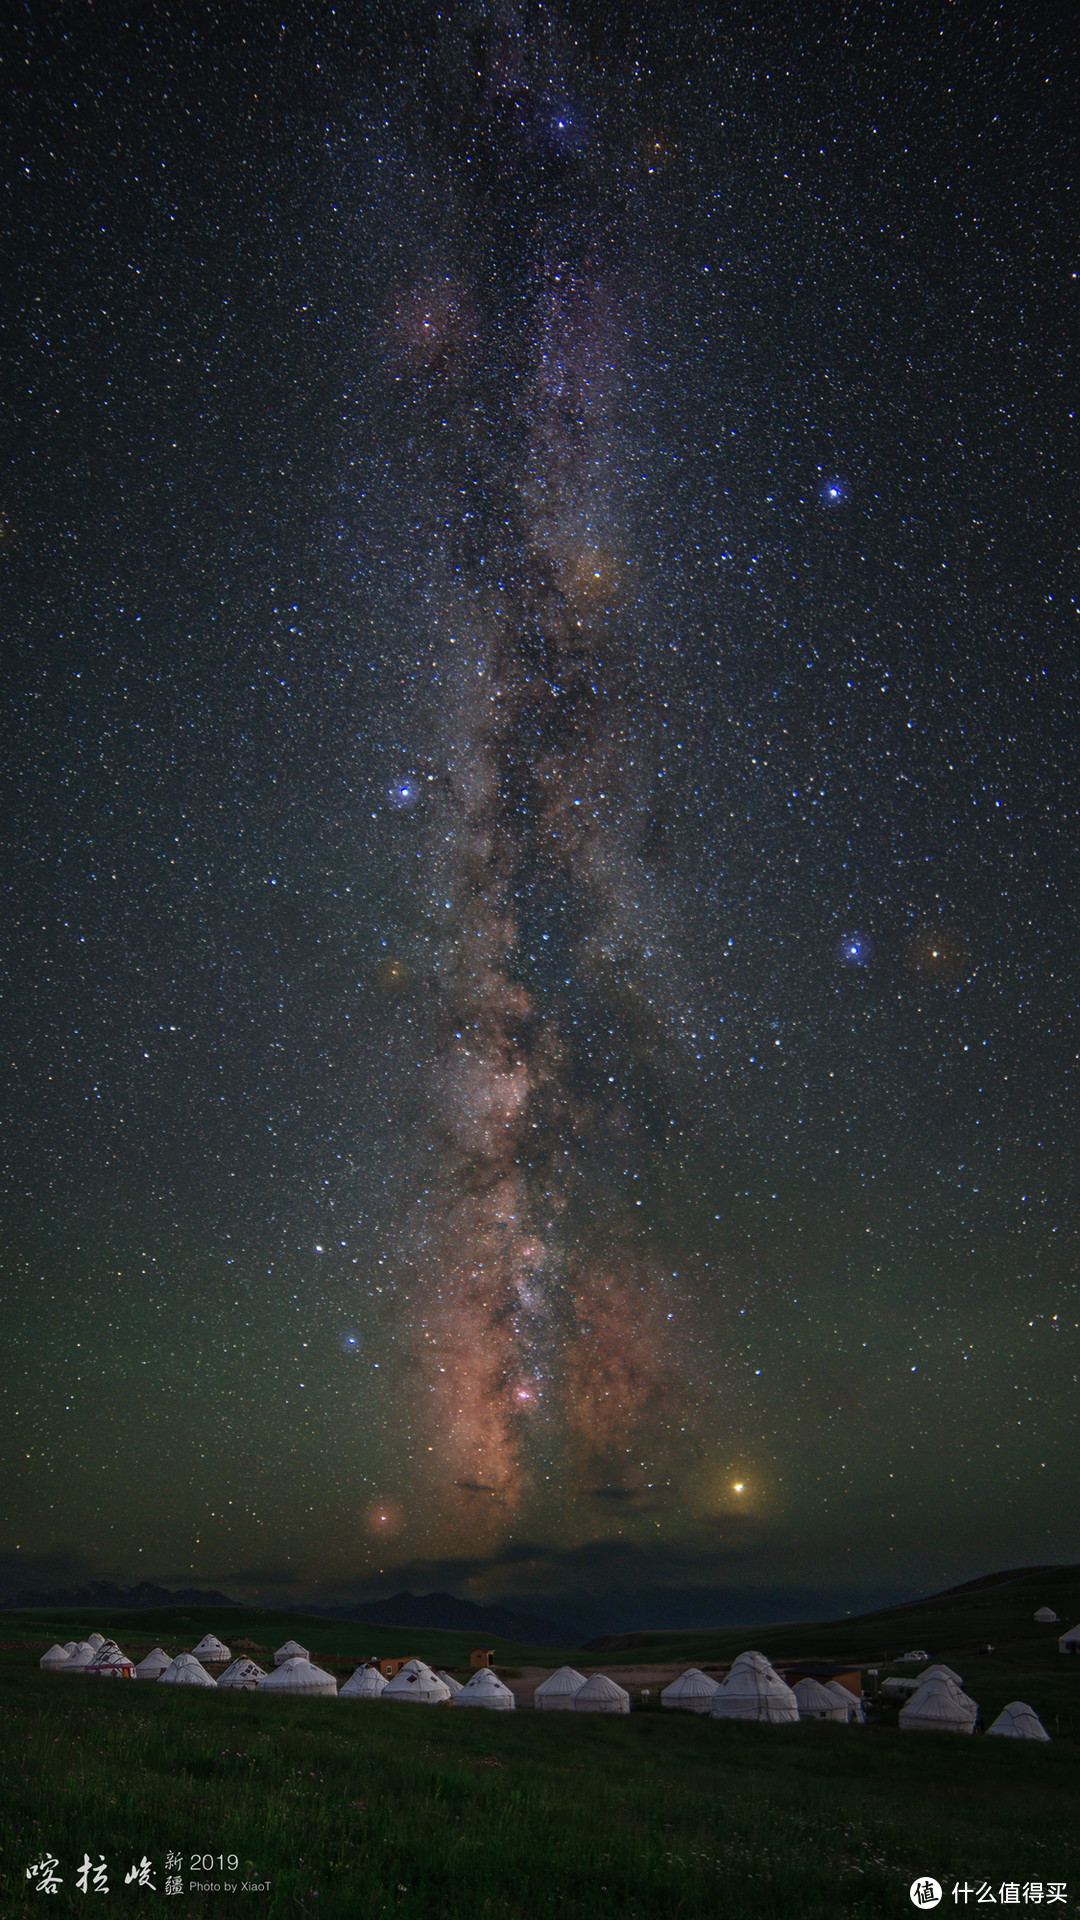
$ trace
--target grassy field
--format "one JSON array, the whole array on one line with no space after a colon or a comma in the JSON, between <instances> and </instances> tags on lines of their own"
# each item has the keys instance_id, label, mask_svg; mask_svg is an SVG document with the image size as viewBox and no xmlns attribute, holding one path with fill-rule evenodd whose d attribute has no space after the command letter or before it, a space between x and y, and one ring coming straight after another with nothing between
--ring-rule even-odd
<instances>
[{"instance_id":1,"label":"grassy field","mask_svg":"<svg viewBox=\"0 0 1080 1920\"><path fill-rule=\"evenodd\" d=\"M887 1654L914 1643L956 1666L989 1719L1007 1698L1028 1698L1056 1737L1050 1745L899 1733L888 1710L864 1727L756 1728L645 1709L618 1720L521 1712L510 1716L336 1701L291 1701L40 1675L35 1654L53 1639L92 1629L90 1616L5 1615L0 1623L0 1736L7 1788L0 1807L3 1919L36 1910L25 1867L51 1853L64 1880L48 1911L85 1911L74 1877L85 1853L109 1866L106 1913L162 1900L167 1852L182 1857L174 1912L250 1911L253 1915L446 1916L448 1920L591 1920L595 1914L809 1920L913 1913L907 1890L916 1875L933 1874L950 1892L955 1881L977 1887L1066 1883L1066 1912L1079 1906L1080 1662L1056 1654L1056 1640L1032 1635L1031 1614L1042 1599L1064 1610L1042 1581L1035 1599L1007 1589L962 1606L945 1601L918 1613L822 1626L677 1637L638 1651L640 1658L721 1658L751 1643L780 1656ZM191 1644L206 1630L269 1647L296 1636L322 1659L408 1652L461 1666L470 1636L398 1633L288 1615L206 1612L102 1619L130 1651ZM560 1653L498 1642L503 1665L559 1664ZM124 1879L146 1857L156 1892ZM603 1665L603 1655L576 1652L576 1665ZM237 1892L190 1891L191 1879ZM971 1652L993 1636L994 1655ZM215 1864L192 1873L192 1856Z\"/></svg>"}]
</instances>

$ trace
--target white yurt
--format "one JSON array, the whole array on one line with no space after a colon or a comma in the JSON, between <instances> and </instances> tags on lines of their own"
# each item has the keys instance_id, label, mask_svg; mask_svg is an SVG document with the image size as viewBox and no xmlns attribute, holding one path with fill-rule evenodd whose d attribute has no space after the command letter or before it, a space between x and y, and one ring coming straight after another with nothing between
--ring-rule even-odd
<instances>
[{"instance_id":1,"label":"white yurt","mask_svg":"<svg viewBox=\"0 0 1080 1920\"><path fill-rule=\"evenodd\" d=\"M1033 1619L1040 1624L1050 1624L1057 1623L1059 1618L1055 1610L1047 1606L1042 1606L1036 1612Z\"/></svg>"},{"instance_id":2,"label":"white yurt","mask_svg":"<svg viewBox=\"0 0 1080 1920\"><path fill-rule=\"evenodd\" d=\"M257 1681L257 1690L264 1692L315 1695L337 1696L337 1682L333 1675L315 1666L304 1656L297 1655L289 1658Z\"/></svg>"},{"instance_id":3,"label":"white yurt","mask_svg":"<svg viewBox=\"0 0 1080 1920\"><path fill-rule=\"evenodd\" d=\"M445 1670L436 1670L437 1677L449 1688L452 1697L456 1697L463 1689L463 1685L452 1674Z\"/></svg>"},{"instance_id":4,"label":"white yurt","mask_svg":"<svg viewBox=\"0 0 1080 1920\"><path fill-rule=\"evenodd\" d=\"M87 1642L80 1642L74 1652L70 1655L63 1668L58 1670L66 1674L82 1674L95 1656L96 1650Z\"/></svg>"},{"instance_id":5,"label":"white yurt","mask_svg":"<svg viewBox=\"0 0 1080 1920\"><path fill-rule=\"evenodd\" d=\"M572 1710L580 1712L621 1714L630 1712L629 1692L602 1673L596 1673L587 1679L573 1697Z\"/></svg>"},{"instance_id":6,"label":"white yurt","mask_svg":"<svg viewBox=\"0 0 1080 1920\"><path fill-rule=\"evenodd\" d=\"M1034 1710L1024 1702L1014 1701L1007 1705L987 1730L988 1735L992 1735L1048 1742L1050 1738Z\"/></svg>"},{"instance_id":7,"label":"white yurt","mask_svg":"<svg viewBox=\"0 0 1080 1920\"><path fill-rule=\"evenodd\" d=\"M810 1676L797 1681L792 1690L796 1699L799 1721L826 1721L847 1724L849 1717L846 1705L838 1700L821 1682Z\"/></svg>"},{"instance_id":8,"label":"white yurt","mask_svg":"<svg viewBox=\"0 0 1080 1920\"><path fill-rule=\"evenodd\" d=\"M661 1707L703 1714L708 1714L717 1683L698 1668L690 1668L660 1692Z\"/></svg>"},{"instance_id":9,"label":"white yurt","mask_svg":"<svg viewBox=\"0 0 1080 1920\"><path fill-rule=\"evenodd\" d=\"M193 1655L204 1664L228 1663L232 1658L230 1649L213 1634L209 1633L192 1649Z\"/></svg>"},{"instance_id":10,"label":"white yurt","mask_svg":"<svg viewBox=\"0 0 1080 1920\"><path fill-rule=\"evenodd\" d=\"M764 1673L753 1666L734 1667L725 1680L718 1685L710 1703L710 1713L714 1718L754 1721L770 1724L790 1724L798 1722L799 1714L795 1694L771 1669Z\"/></svg>"},{"instance_id":11,"label":"white yurt","mask_svg":"<svg viewBox=\"0 0 1080 1920\"><path fill-rule=\"evenodd\" d=\"M303 1647L297 1641L289 1640L274 1653L274 1666L278 1667L284 1664L287 1660L298 1657L309 1659L309 1650Z\"/></svg>"},{"instance_id":12,"label":"white yurt","mask_svg":"<svg viewBox=\"0 0 1080 1920\"><path fill-rule=\"evenodd\" d=\"M492 1668L481 1668L476 1671L453 1698L453 1705L463 1708L472 1707L504 1711L516 1709L516 1697Z\"/></svg>"},{"instance_id":13,"label":"white yurt","mask_svg":"<svg viewBox=\"0 0 1080 1920\"><path fill-rule=\"evenodd\" d=\"M357 1669L341 1688L339 1697L357 1700L379 1700L389 1683L377 1667L365 1666Z\"/></svg>"},{"instance_id":14,"label":"white yurt","mask_svg":"<svg viewBox=\"0 0 1080 1920\"><path fill-rule=\"evenodd\" d=\"M735 1658L731 1665L729 1672L746 1669L775 1674L775 1670L766 1656L760 1652L751 1650L742 1653Z\"/></svg>"},{"instance_id":15,"label":"white yurt","mask_svg":"<svg viewBox=\"0 0 1080 1920\"><path fill-rule=\"evenodd\" d=\"M978 1713L977 1704L954 1685L939 1679L923 1685L899 1713L900 1730L973 1733Z\"/></svg>"},{"instance_id":16,"label":"white yurt","mask_svg":"<svg viewBox=\"0 0 1080 1920\"><path fill-rule=\"evenodd\" d=\"M963 1685L962 1676L944 1664L937 1664L926 1669L918 1677L920 1686L932 1680L943 1679L959 1688Z\"/></svg>"},{"instance_id":17,"label":"white yurt","mask_svg":"<svg viewBox=\"0 0 1080 1920\"><path fill-rule=\"evenodd\" d=\"M863 1722L865 1718L865 1711L862 1699L849 1690L842 1682L834 1679L825 1683L825 1690L832 1695L839 1705L843 1707L849 1722Z\"/></svg>"},{"instance_id":18,"label":"white yurt","mask_svg":"<svg viewBox=\"0 0 1080 1920\"><path fill-rule=\"evenodd\" d=\"M59 1644L55 1644L39 1659L39 1667L42 1671L53 1672L65 1665L69 1657L67 1650Z\"/></svg>"},{"instance_id":19,"label":"white yurt","mask_svg":"<svg viewBox=\"0 0 1080 1920\"><path fill-rule=\"evenodd\" d=\"M237 1657L218 1678L217 1683L218 1689L257 1691L258 1682L265 1677L265 1670L249 1658Z\"/></svg>"},{"instance_id":20,"label":"white yurt","mask_svg":"<svg viewBox=\"0 0 1080 1920\"><path fill-rule=\"evenodd\" d=\"M136 1677L141 1680L158 1680L171 1664L170 1659L160 1647L154 1647L136 1666Z\"/></svg>"},{"instance_id":21,"label":"white yurt","mask_svg":"<svg viewBox=\"0 0 1080 1920\"><path fill-rule=\"evenodd\" d=\"M1080 1654L1080 1624L1059 1637L1059 1651L1063 1654Z\"/></svg>"},{"instance_id":22,"label":"white yurt","mask_svg":"<svg viewBox=\"0 0 1080 1920\"><path fill-rule=\"evenodd\" d=\"M205 1687L214 1687L216 1683L196 1657L189 1652L181 1652L171 1661L165 1671L160 1674L159 1683Z\"/></svg>"},{"instance_id":23,"label":"white yurt","mask_svg":"<svg viewBox=\"0 0 1080 1920\"><path fill-rule=\"evenodd\" d=\"M95 1653L100 1650L101 1646L105 1643L106 1637L95 1631L87 1637L87 1643L93 1648Z\"/></svg>"},{"instance_id":24,"label":"white yurt","mask_svg":"<svg viewBox=\"0 0 1080 1920\"><path fill-rule=\"evenodd\" d=\"M134 1662L113 1642L106 1642L85 1670L88 1677L136 1679L136 1670Z\"/></svg>"},{"instance_id":25,"label":"white yurt","mask_svg":"<svg viewBox=\"0 0 1080 1920\"><path fill-rule=\"evenodd\" d=\"M424 1662L412 1661L389 1682L381 1697L385 1701L409 1701L420 1704L437 1705L450 1701L453 1697L448 1686Z\"/></svg>"},{"instance_id":26,"label":"white yurt","mask_svg":"<svg viewBox=\"0 0 1080 1920\"><path fill-rule=\"evenodd\" d=\"M536 1688L534 1696L534 1707L543 1710L567 1710L571 1708L576 1694L585 1684L585 1677L571 1667L565 1666L555 1671Z\"/></svg>"},{"instance_id":27,"label":"white yurt","mask_svg":"<svg viewBox=\"0 0 1080 1920\"><path fill-rule=\"evenodd\" d=\"M70 1640L64 1644L64 1653L69 1656L75 1652L80 1644L77 1640Z\"/></svg>"}]
</instances>

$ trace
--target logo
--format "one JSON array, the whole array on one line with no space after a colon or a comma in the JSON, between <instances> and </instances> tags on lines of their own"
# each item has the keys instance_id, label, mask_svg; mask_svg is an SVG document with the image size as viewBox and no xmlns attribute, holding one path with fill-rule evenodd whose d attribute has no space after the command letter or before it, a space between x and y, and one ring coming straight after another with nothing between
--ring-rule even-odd
<instances>
[{"instance_id":1,"label":"logo","mask_svg":"<svg viewBox=\"0 0 1080 1920\"><path fill-rule=\"evenodd\" d=\"M921 1910L929 1910L935 1908L942 1900L942 1887L933 1877L921 1876L910 1885L909 1894L912 1905Z\"/></svg>"}]
</instances>

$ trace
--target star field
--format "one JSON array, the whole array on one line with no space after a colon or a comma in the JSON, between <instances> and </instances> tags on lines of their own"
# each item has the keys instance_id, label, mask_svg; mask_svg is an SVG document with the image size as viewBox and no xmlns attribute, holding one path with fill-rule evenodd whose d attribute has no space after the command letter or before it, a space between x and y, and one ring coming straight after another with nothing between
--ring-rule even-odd
<instances>
[{"instance_id":1,"label":"star field","mask_svg":"<svg viewBox=\"0 0 1080 1920\"><path fill-rule=\"evenodd\" d=\"M456 8L241 9L13 16L0 38L10 114L0 530L3 749L4 1582L11 1593L96 1573L324 1598L423 1583L556 1606L589 1592L609 1625L690 1624L693 1594L797 1592L836 1607L1080 1553L1073 1513L1077 1366L1077 866L1076 203L1068 49L1050 24L938 7L908 23L856 7L773 22L681 6L633 28L599 5L481 5Z\"/></svg>"}]
</instances>

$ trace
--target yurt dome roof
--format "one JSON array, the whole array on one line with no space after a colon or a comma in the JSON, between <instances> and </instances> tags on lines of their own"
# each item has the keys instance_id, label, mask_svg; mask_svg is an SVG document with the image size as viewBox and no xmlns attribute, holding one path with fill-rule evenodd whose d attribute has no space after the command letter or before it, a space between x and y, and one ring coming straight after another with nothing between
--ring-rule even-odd
<instances>
[{"instance_id":1,"label":"yurt dome roof","mask_svg":"<svg viewBox=\"0 0 1080 1920\"><path fill-rule=\"evenodd\" d=\"M516 1708L516 1698L513 1693L498 1676L492 1668L481 1668L476 1671L454 1697L454 1705L458 1707L473 1707L497 1710L512 1710Z\"/></svg>"},{"instance_id":2,"label":"yurt dome roof","mask_svg":"<svg viewBox=\"0 0 1080 1920\"><path fill-rule=\"evenodd\" d=\"M288 1693L326 1695L337 1695L337 1683L334 1676L315 1666L304 1656L296 1655L288 1658L257 1682L258 1690Z\"/></svg>"},{"instance_id":3,"label":"yurt dome roof","mask_svg":"<svg viewBox=\"0 0 1080 1920\"><path fill-rule=\"evenodd\" d=\"M597 1673L589 1677L574 1695L572 1705L574 1711L593 1712L626 1713L630 1710L629 1693L606 1675Z\"/></svg>"}]
</instances>

